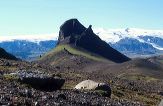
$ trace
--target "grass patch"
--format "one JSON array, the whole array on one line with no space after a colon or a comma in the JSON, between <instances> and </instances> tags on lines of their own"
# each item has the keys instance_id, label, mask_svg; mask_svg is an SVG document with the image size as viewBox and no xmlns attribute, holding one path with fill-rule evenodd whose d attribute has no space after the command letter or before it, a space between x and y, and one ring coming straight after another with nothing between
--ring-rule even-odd
<instances>
[{"instance_id":1,"label":"grass patch","mask_svg":"<svg viewBox=\"0 0 163 106\"><path fill-rule=\"evenodd\" d=\"M15 75L6 74L2 76L4 77L3 78L6 80L18 80L19 78L19 77Z\"/></svg>"},{"instance_id":2,"label":"grass patch","mask_svg":"<svg viewBox=\"0 0 163 106\"><path fill-rule=\"evenodd\" d=\"M155 93L150 93L149 95L149 93L138 91L140 92L132 90L121 87L121 85L117 85L113 87L112 90L112 98L124 99L134 101L138 101L142 103L144 103L144 105L151 106L156 106L161 100L161 96Z\"/></svg>"},{"instance_id":3,"label":"grass patch","mask_svg":"<svg viewBox=\"0 0 163 106\"><path fill-rule=\"evenodd\" d=\"M17 67L5 66L0 66L0 70L3 70L1 71L5 70L10 71L14 71L18 69Z\"/></svg>"},{"instance_id":4,"label":"grass patch","mask_svg":"<svg viewBox=\"0 0 163 106\"><path fill-rule=\"evenodd\" d=\"M148 81L146 82L154 81L158 80L158 79L148 76L143 75L141 74L137 74L135 73L129 74L124 73L118 76L118 77L123 79L134 80L139 80Z\"/></svg>"},{"instance_id":5,"label":"grass patch","mask_svg":"<svg viewBox=\"0 0 163 106\"><path fill-rule=\"evenodd\" d=\"M106 59L104 59L104 58L90 53L86 51L80 50L75 48L70 45L60 45L58 46L52 50L48 53L46 54L41 58L39 59L41 60L47 57L49 58L54 56L52 55L54 55L59 52L65 49L71 53L71 54L76 55L83 56L93 60L100 61L106 61Z\"/></svg>"}]
</instances>

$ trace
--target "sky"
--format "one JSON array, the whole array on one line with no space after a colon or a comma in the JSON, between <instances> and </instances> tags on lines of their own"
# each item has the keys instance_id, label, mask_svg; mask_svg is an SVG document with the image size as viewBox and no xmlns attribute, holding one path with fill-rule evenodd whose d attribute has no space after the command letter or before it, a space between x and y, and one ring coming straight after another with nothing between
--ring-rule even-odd
<instances>
[{"instance_id":1,"label":"sky","mask_svg":"<svg viewBox=\"0 0 163 106\"><path fill-rule=\"evenodd\" d=\"M37 36L37 34L46 34L57 33L61 24L65 21L71 18L77 18L83 25L87 27L91 24L95 28L117 29L118 28L133 28L152 29L156 29L163 30L163 0L0 0L0 36L32 35L33 34Z\"/></svg>"}]
</instances>

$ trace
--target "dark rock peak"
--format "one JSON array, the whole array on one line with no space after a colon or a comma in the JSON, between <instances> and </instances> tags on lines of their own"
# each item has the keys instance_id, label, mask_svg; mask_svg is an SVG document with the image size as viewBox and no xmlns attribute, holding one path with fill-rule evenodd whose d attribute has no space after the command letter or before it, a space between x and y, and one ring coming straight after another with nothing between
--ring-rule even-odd
<instances>
[{"instance_id":1,"label":"dark rock peak","mask_svg":"<svg viewBox=\"0 0 163 106\"><path fill-rule=\"evenodd\" d=\"M18 60L16 57L8 53L2 48L0 48L0 58L12 60Z\"/></svg>"},{"instance_id":2,"label":"dark rock peak","mask_svg":"<svg viewBox=\"0 0 163 106\"><path fill-rule=\"evenodd\" d=\"M73 43L75 43L78 38L79 40L81 36L86 34L87 35L92 36L90 35L94 34L92 29L92 25L91 25L87 28L86 28L76 19L71 19L69 20L68 20L61 25L59 33L58 44Z\"/></svg>"},{"instance_id":3,"label":"dark rock peak","mask_svg":"<svg viewBox=\"0 0 163 106\"><path fill-rule=\"evenodd\" d=\"M64 40L66 37L71 36L79 35L84 31L87 29L76 19L69 19L71 20L67 20L66 22L63 22L65 23L61 25L59 33L59 40L58 38L59 42Z\"/></svg>"},{"instance_id":4,"label":"dark rock peak","mask_svg":"<svg viewBox=\"0 0 163 106\"><path fill-rule=\"evenodd\" d=\"M95 34L94 33L92 29L92 25L91 25L87 28L86 28L76 19L71 19L67 21L60 27L58 42L58 46L60 44L72 44L78 47L80 47L87 50L91 52L99 55L112 61L119 63L124 62L130 60L130 59L116 50L111 47L107 43L103 41Z\"/></svg>"}]
</instances>

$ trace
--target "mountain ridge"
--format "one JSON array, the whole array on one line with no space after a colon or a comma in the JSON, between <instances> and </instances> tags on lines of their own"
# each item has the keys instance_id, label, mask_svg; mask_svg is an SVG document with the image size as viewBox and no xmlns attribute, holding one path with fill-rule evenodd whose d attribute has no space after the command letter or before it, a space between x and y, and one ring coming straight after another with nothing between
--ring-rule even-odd
<instances>
[{"instance_id":1,"label":"mountain ridge","mask_svg":"<svg viewBox=\"0 0 163 106\"><path fill-rule=\"evenodd\" d=\"M119 63L121 63L130 60L130 59L116 50L109 46L106 42L101 40L100 37L95 34L92 29L92 25L91 25L87 28L86 28L76 19L70 19L63 23L60 28L58 41L57 45L64 44L69 44L73 45L77 47L80 47L90 52L94 53L103 57L114 62Z\"/></svg>"}]
</instances>

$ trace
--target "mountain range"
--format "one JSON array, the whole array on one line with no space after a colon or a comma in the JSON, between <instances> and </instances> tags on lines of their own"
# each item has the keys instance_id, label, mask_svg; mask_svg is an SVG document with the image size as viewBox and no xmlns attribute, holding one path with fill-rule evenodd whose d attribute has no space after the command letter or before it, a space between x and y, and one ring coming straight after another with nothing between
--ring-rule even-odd
<instances>
[{"instance_id":1,"label":"mountain range","mask_svg":"<svg viewBox=\"0 0 163 106\"><path fill-rule=\"evenodd\" d=\"M163 53L163 31L161 30L148 30L132 28L122 29L112 29L108 30L101 28L92 30L103 40L107 42L110 46L124 54L132 58L134 57L138 57L142 56L142 57L159 55ZM9 37L5 37L1 36L0 43L0 47L4 48L6 51L10 53L15 55L16 57L27 60L32 60L37 58L47 52L53 49L57 42L58 35L54 34L49 34L51 35L42 35L38 37L36 35L32 36L32 35L24 37L15 36Z\"/></svg>"},{"instance_id":2,"label":"mountain range","mask_svg":"<svg viewBox=\"0 0 163 106\"><path fill-rule=\"evenodd\" d=\"M127 55L131 57L138 57L142 55L144 56L148 56L162 54L163 52L163 31L161 30L148 30L132 28L129 28L125 29L112 29L108 30L102 29L96 29L95 32L96 33L105 41L109 43L112 47Z\"/></svg>"},{"instance_id":3,"label":"mountain range","mask_svg":"<svg viewBox=\"0 0 163 106\"><path fill-rule=\"evenodd\" d=\"M56 41L52 40L44 41L36 42L24 40L16 40L12 41L5 41L0 43L0 47L4 48L6 51L16 56L17 57L22 59L25 60L31 61L36 59L45 53L49 51L53 48L55 47L56 43Z\"/></svg>"}]
</instances>

